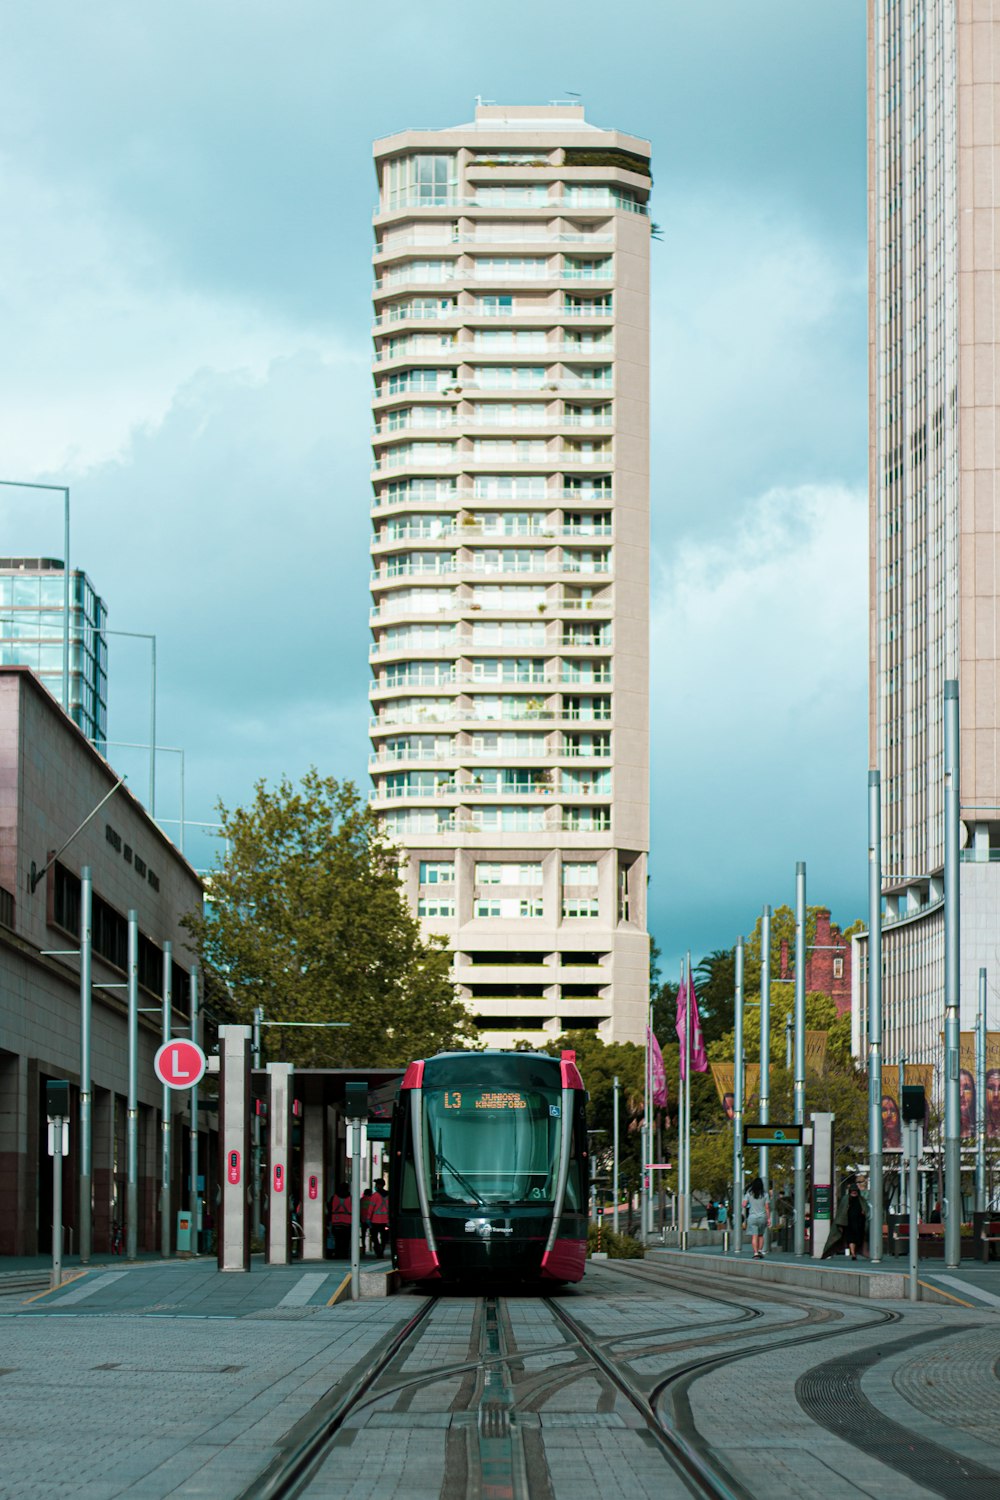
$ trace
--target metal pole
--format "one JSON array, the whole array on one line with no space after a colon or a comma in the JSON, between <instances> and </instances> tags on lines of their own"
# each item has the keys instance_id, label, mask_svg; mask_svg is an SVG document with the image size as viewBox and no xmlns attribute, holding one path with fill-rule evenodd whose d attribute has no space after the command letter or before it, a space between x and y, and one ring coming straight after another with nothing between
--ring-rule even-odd
<instances>
[{"instance_id":1,"label":"metal pole","mask_svg":"<svg viewBox=\"0 0 1000 1500\"><path fill-rule=\"evenodd\" d=\"M879 770L868 770L868 828L869 896L868 993L869 1150L870 1256L872 1263L881 1262L884 1218L883 1187L883 1133L881 1108L882 1086L882 902L880 774Z\"/></svg>"},{"instance_id":2,"label":"metal pole","mask_svg":"<svg viewBox=\"0 0 1000 1500\"><path fill-rule=\"evenodd\" d=\"M63 489L64 501L64 607L63 650L62 672L63 706L66 713L70 714L69 678L70 606L71 601L70 578L70 492L67 486Z\"/></svg>"},{"instance_id":3,"label":"metal pole","mask_svg":"<svg viewBox=\"0 0 1000 1500\"><path fill-rule=\"evenodd\" d=\"M944 685L944 787L945 833L944 861L945 967L945 1202L943 1206L945 1263L950 1268L960 1266L962 1209L961 1192L959 1057L960 955L959 833L960 829L959 782L959 720L958 681L949 678Z\"/></svg>"},{"instance_id":4,"label":"metal pole","mask_svg":"<svg viewBox=\"0 0 1000 1500\"><path fill-rule=\"evenodd\" d=\"M352 1147L351 1151L352 1163L351 1192L352 1211L351 1226L351 1295L352 1301L360 1300L361 1222L360 1208L361 1200L361 1147L360 1143L361 1127L360 1121L355 1119L350 1121Z\"/></svg>"},{"instance_id":5,"label":"metal pole","mask_svg":"<svg viewBox=\"0 0 1000 1500\"><path fill-rule=\"evenodd\" d=\"M138 1043L138 912L132 908L128 913L127 985L128 1005L128 1078L126 1155L126 1255L129 1260L137 1259L138 1239L138 1103L137 1099Z\"/></svg>"},{"instance_id":6,"label":"metal pole","mask_svg":"<svg viewBox=\"0 0 1000 1500\"><path fill-rule=\"evenodd\" d=\"M199 1105L199 1090L196 1084L190 1091L190 1122L189 1155L190 1186L189 1197L193 1236L193 1254L198 1255L200 1247L200 1219L198 1189L199 1142L198 1127ZM199 1042L199 972L196 964L192 969L190 977L190 1033L192 1041Z\"/></svg>"},{"instance_id":7,"label":"metal pole","mask_svg":"<svg viewBox=\"0 0 1000 1500\"><path fill-rule=\"evenodd\" d=\"M156 637L154 633L151 637L151 714L150 747L150 815L155 821L156 811L156 748L157 744L156 733L157 728L156 717Z\"/></svg>"},{"instance_id":8,"label":"metal pole","mask_svg":"<svg viewBox=\"0 0 1000 1500\"><path fill-rule=\"evenodd\" d=\"M794 1122L801 1125L805 1124L805 1013L806 949L806 864L800 861L796 865L795 980L794 985L794 1074L793 1078ZM800 1146L795 1148L794 1163L794 1209L795 1215L794 1250L797 1255L805 1254L805 1206L806 1202L805 1181L805 1148Z\"/></svg>"},{"instance_id":9,"label":"metal pole","mask_svg":"<svg viewBox=\"0 0 1000 1500\"><path fill-rule=\"evenodd\" d=\"M652 1159L653 1135L651 1119L653 1090L652 1085L651 1028L651 1005L647 1010L647 1031L645 1057L644 1098L644 1126L642 1134L643 1150L642 1175L642 1212L643 1238L647 1243L652 1233L652 1177L650 1166Z\"/></svg>"},{"instance_id":10,"label":"metal pole","mask_svg":"<svg viewBox=\"0 0 1000 1500\"><path fill-rule=\"evenodd\" d=\"M735 1038L733 1148L733 1218L734 1250L737 1255L742 1252L742 1209L743 1187L742 1137L744 1085L743 1012L744 950L743 937L737 939L735 951L735 995L734 1000Z\"/></svg>"},{"instance_id":11,"label":"metal pole","mask_svg":"<svg viewBox=\"0 0 1000 1500\"><path fill-rule=\"evenodd\" d=\"M90 865L81 868L80 946L80 1009L81 1013L80 1110L80 1171L79 1188L80 1210L80 1252L82 1265L89 1264L92 1248L92 1089L91 1066L92 962L92 878Z\"/></svg>"},{"instance_id":12,"label":"metal pole","mask_svg":"<svg viewBox=\"0 0 1000 1500\"><path fill-rule=\"evenodd\" d=\"M771 906L765 906L762 915L761 938L760 1041L760 1074L759 1123L769 1124L770 1106L770 978L771 956ZM769 1151L767 1147L760 1147L758 1153L758 1174L762 1178L769 1201L772 1197L769 1179ZM770 1251L770 1229L765 1231L765 1251ZM773 1219L773 1201L770 1213Z\"/></svg>"},{"instance_id":13,"label":"metal pole","mask_svg":"<svg viewBox=\"0 0 1000 1500\"><path fill-rule=\"evenodd\" d=\"M908 1173L904 1170L900 1170L900 1213L906 1213L909 1196L908 1183ZM905 1054L900 1054L898 1061L898 1080L900 1100L901 1102L905 1081L905 1070L907 1059Z\"/></svg>"},{"instance_id":14,"label":"metal pole","mask_svg":"<svg viewBox=\"0 0 1000 1500\"><path fill-rule=\"evenodd\" d=\"M53 1192L51 1248L52 1252L52 1264L50 1280L50 1287L60 1287L62 1282L63 1216L62 1196L63 1154L62 1150L63 1128L63 1119L58 1117L51 1122L53 1141Z\"/></svg>"},{"instance_id":15,"label":"metal pole","mask_svg":"<svg viewBox=\"0 0 1000 1500\"><path fill-rule=\"evenodd\" d=\"M254 1237L260 1238L263 1230L261 1215L261 1130L260 1119L255 1110L252 1119L252 1213ZM261 1035L264 1012L262 1005L254 1008L252 1040L253 1068L258 1071L261 1067Z\"/></svg>"},{"instance_id":16,"label":"metal pole","mask_svg":"<svg viewBox=\"0 0 1000 1500\"><path fill-rule=\"evenodd\" d=\"M164 1259L170 1258L172 1245L171 1202L171 1167L172 1091L165 1084L162 1089L161 1110L162 1146L161 1169L161 1252ZM162 1012L162 1043L170 1042L172 1033L172 942L168 940L163 943Z\"/></svg>"},{"instance_id":17,"label":"metal pole","mask_svg":"<svg viewBox=\"0 0 1000 1500\"><path fill-rule=\"evenodd\" d=\"M619 1230L619 1125L620 1103L620 1083L619 1078L616 1074L613 1079L613 1102L614 1108L613 1131L613 1230L617 1234Z\"/></svg>"},{"instance_id":18,"label":"metal pole","mask_svg":"<svg viewBox=\"0 0 1000 1500\"><path fill-rule=\"evenodd\" d=\"M910 1121L907 1126L909 1154L909 1195L910 1199L909 1220L909 1300L914 1302L918 1300L918 1250L919 1206L918 1163L920 1144L921 1128L919 1123Z\"/></svg>"},{"instance_id":19,"label":"metal pole","mask_svg":"<svg viewBox=\"0 0 1000 1500\"><path fill-rule=\"evenodd\" d=\"M985 1174L985 1144L986 1106L985 1090L986 1058L987 969L982 966L979 970L979 1006L976 1023L976 1154L975 1185L975 1207L978 1213L986 1212Z\"/></svg>"},{"instance_id":20,"label":"metal pole","mask_svg":"<svg viewBox=\"0 0 1000 1500\"><path fill-rule=\"evenodd\" d=\"M691 1001L692 986L690 950L686 955L686 972L687 982L685 1011L684 1062L685 1133L684 1168L685 1190L683 1210L683 1224L684 1248L687 1249L687 1239L691 1226L691 1183L690 1160L691 1138Z\"/></svg>"}]
</instances>

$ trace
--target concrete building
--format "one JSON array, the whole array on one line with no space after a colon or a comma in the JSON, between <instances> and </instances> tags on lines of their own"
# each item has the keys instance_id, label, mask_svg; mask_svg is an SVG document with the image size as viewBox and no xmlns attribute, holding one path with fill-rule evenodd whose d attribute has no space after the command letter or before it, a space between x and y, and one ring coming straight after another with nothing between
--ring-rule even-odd
<instances>
[{"instance_id":1,"label":"concrete building","mask_svg":"<svg viewBox=\"0 0 1000 1500\"><path fill-rule=\"evenodd\" d=\"M22 665L31 668L60 704L62 700L63 658L64 568L61 560L46 558L0 557L0 665ZM70 576L69 715L91 742L103 751L107 740L107 669L106 608L84 571L73 569Z\"/></svg>"},{"instance_id":2,"label":"concrete building","mask_svg":"<svg viewBox=\"0 0 1000 1500\"><path fill-rule=\"evenodd\" d=\"M64 1219L69 1247L78 1249L79 1092L81 1044L80 957L80 869L90 866L93 885L93 980L92 1025L94 1250L107 1251L112 1221L124 1219L127 1077L127 912L139 914L139 1005L153 1013L139 1016L139 1246L152 1249L160 1244L158 1216L161 1152L161 1087L154 1076L153 1058L160 1042L165 940L173 944L173 1028L185 1032L188 1022L192 954L180 918L202 906L200 879L124 785L92 816L119 778L26 667L0 667L0 1203L0 1254L30 1255L50 1248L52 1166L46 1154L45 1082L63 1078L71 1083L70 1153L64 1169ZM173 1206L187 1206L180 1113L175 1113ZM202 1172L213 1170L205 1141L202 1146ZM186 1109L188 1094L177 1092L175 1111Z\"/></svg>"},{"instance_id":3,"label":"concrete building","mask_svg":"<svg viewBox=\"0 0 1000 1500\"><path fill-rule=\"evenodd\" d=\"M884 1059L940 1064L944 1005L943 839L943 688L948 678L959 682L961 739L960 793L965 845L961 870L961 1026L971 1030L977 1007L977 969L988 967L993 995L1000 995L1000 501L998 493L998 213L1000 209L1000 4L993 0L869 0L870 463L871 588L870 763L881 771L883 880L888 887L884 944ZM862 1049L866 1023L864 963L857 965L856 1045ZM1000 1029L1000 1001L992 998L988 1025Z\"/></svg>"},{"instance_id":4,"label":"concrete building","mask_svg":"<svg viewBox=\"0 0 1000 1500\"><path fill-rule=\"evenodd\" d=\"M588 124L580 106L478 107L473 122L445 130L409 130L374 145L379 198L375 216L372 796L392 838L406 851L406 882L414 908L456 953L456 979L491 1044L537 1041L571 1027L595 1027L606 1040L643 1040L649 987L645 887L648 839L648 295L650 166L647 142Z\"/></svg>"}]
</instances>

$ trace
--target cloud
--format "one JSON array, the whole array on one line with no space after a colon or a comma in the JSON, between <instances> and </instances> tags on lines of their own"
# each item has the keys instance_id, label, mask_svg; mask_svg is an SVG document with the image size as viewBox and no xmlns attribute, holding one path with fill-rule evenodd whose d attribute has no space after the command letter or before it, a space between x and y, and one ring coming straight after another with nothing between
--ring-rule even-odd
<instances>
[{"instance_id":1,"label":"cloud","mask_svg":"<svg viewBox=\"0 0 1000 1500\"><path fill-rule=\"evenodd\" d=\"M689 945L696 953L729 943L751 926L763 904L792 900L795 861L811 861L809 896L851 919L860 913L864 897L864 821L866 813L867 577L867 504L862 489L831 485L772 490L744 504L738 523L721 540L689 540L669 559L658 559L652 617L654 842L650 921L665 952L675 957Z\"/></svg>"},{"instance_id":2,"label":"cloud","mask_svg":"<svg viewBox=\"0 0 1000 1500\"><path fill-rule=\"evenodd\" d=\"M715 183L694 191L659 195L655 212L663 221L664 242L653 244L652 410L655 525L669 533L715 533L733 523L745 496L776 486L820 480L856 482L863 476L866 459L866 268L861 247L835 245L807 227L789 204L734 195Z\"/></svg>"},{"instance_id":3,"label":"cloud","mask_svg":"<svg viewBox=\"0 0 1000 1500\"><path fill-rule=\"evenodd\" d=\"M351 355L328 323L301 326L232 293L207 295L178 278L162 243L83 184L58 188L0 158L0 315L6 344L18 357L0 362L0 443L7 473L29 477L58 469L72 476L125 449L133 429L163 420L179 388L203 369L241 369L258 377L275 358L311 349L327 358L352 359L362 368L367 351L356 347Z\"/></svg>"}]
</instances>

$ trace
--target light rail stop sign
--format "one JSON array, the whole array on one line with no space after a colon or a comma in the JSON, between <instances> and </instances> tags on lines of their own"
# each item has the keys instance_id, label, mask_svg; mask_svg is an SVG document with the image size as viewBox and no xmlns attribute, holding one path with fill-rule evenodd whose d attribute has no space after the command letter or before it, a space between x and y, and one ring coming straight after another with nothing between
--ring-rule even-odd
<instances>
[{"instance_id":1,"label":"light rail stop sign","mask_svg":"<svg viewBox=\"0 0 1000 1500\"><path fill-rule=\"evenodd\" d=\"M206 1058L199 1045L188 1039L181 1038L163 1043L159 1048L154 1059L154 1068L158 1079L169 1088L178 1089L191 1088L200 1082L206 1070Z\"/></svg>"}]
</instances>

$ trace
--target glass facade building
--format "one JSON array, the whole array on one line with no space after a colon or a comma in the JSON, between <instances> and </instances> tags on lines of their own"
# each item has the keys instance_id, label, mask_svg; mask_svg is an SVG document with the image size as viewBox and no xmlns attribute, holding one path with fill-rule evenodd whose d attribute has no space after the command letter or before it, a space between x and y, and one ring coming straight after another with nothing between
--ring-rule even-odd
<instances>
[{"instance_id":1,"label":"glass facade building","mask_svg":"<svg viewBox=\"0 0 1000 1500\"><path fill-rule=\"evenodd\" d=\"M572 1027L594 1027L606 1040L643 1040L648 990L645 894L648 837L648 386L649 146L644 141L589 125L577 106L478 107L472 123L440 131L410 131L376 142L372 630L372 797L391 837L406 853L405 880L414 911L454 949L460 989L491 1044L538 1041Z\"/></svg>"},{"instance_id":2,"label":"glass facade building","mask_svg":"<svg viewBox=\"0 0 1000 1500\"><path fill-rule=\"evenodd\" d=\"M970 1030L976 1013L978 969L986 966L996 995L1000 929L1000 539L997 276L1000 269L995 230L1000 176L1000 122L995 106L1000 54L999 8L966 0L869 0L870 708L870 764L882 773L882 867L887 893L884 946L885 1059L940 1064L944 982L943 901L944 826L943 691L948 678L959 683L961 758L961 1024ZM855 1045L862 1048L866 1021L864 962L856 965ZM989 1025L1000 1028L1000 1010L991 999Z\"/></svg>"},{"instance_id":3,"label":"glass facade building","mask_svg":"<svg viewBox=\"0 0 1000 1500\"><path fill-rule=\"evenodd\" d=\"M64 576L62 561L44 558L0 558L0 665L29 666L61 705L63 700ZM107 672L106 607L84 572L72 569L70 582L69 715L92 743L104 754L107 740Z\"/></svg>"}]
</instances>

